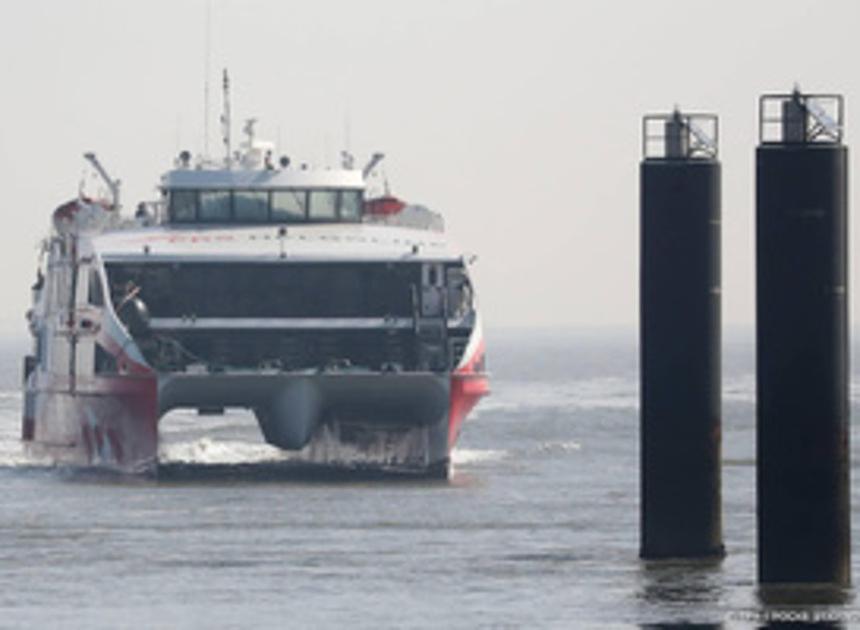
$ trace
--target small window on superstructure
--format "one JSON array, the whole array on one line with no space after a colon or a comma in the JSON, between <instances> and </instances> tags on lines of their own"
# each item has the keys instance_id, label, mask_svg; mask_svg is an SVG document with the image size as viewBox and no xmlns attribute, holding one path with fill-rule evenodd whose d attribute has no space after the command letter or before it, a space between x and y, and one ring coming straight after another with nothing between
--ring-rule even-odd
<instances>
[{"instance_id":1,"label":"small window on superstructure","mask_svg":"<svg viewBox=\"0 0 860 630\"><path fill-rule=\"evenodd\" d=\"M116 357L103 348L102 345L97 342L94 348L94 370L96 374L117 374L118 372Z\"/></svg>"},{"instance_id":2,"label":"small window on superstructure","mask_svg":"<svg viewBox=\"0 0 860 630\"><path fill-rule=\"evenodd\" d=\"M334 221L337 217L337 199L338 195L337 191L323 190L315 190L310 192L309 217L310 221Z\"/></svg>"},{"instance_id":3,"label":"small window on superstructure","mask_svg":"<svg viewBox=\"0 0 860 630\"><path fill-rule=\"evenodd\" d=\"M169 212L171 221L176 222L192 222L196 220L197 204L197 195L196 191L186 190L172 190L169 195Z\"/></svg>"},{"instance_id":4,"label":"small window on superstructure","mask_svg":"<svg viewBox=\"0 0 860 630\"><path fill-rule=\"evenodd\" d=\"M271 220L274 222L300 222L306 220L307 200L307 191L303 190L277 190L272 193L271 214Z\"/></svg>"},{"instance_id":5,"label":"small window on superstructure","mask_svg":"<svg viewBox=\"0 0 860 630\"><path fill-rule=\"evenodd\" d=\"M359 190L344 190L340 192L340 217L342 221L356 221L360 220L362 212L362 192Z\"/></svg>"},{"instance_id":6,"label":"small window on superstructure","mask_svg":"<svg viewBox=\"0 0 860 630\"><path fill-rule=\"evenodd\" d=\"M201 222L224 223L231 221L231 193L228 191L202 191L200 195L199 219Z\"/></svg>"},{"instance_id":7,"label":"small window on superstructure","mask_svg":"<svg viewBox=\"0 0 860 630\"><path fill-rule=\"evenodd\" d=\"M235 191L233 200L234 204L234 218L236 222L243 223L258 223L267 222L269 215L269 197L267 191Z\"/></svg>"},{"instance_id":8,"label":"small window on superstructure","mask_svg":"<svg viewBox=\"0 0 860 630\"><path fill-rule=\"evenodd\" d=\"M98 271L95 269L91 269L89 273L88 282L88 301L91 305L98 306L104 306L104 298L101 281Z\"/></svg>"},{"instance_id":9,"label":"small window on superstructure","mask_svg":"<svg viewBox=\"0 0 860 630\"><path fill-rule=\"evenodd\" d=\"M46 334L44 329L40 329L36 336L36 354L38 365L41 371L45 371L47 364L47 348L44 337Z\"/></svg>"}]
</instances>

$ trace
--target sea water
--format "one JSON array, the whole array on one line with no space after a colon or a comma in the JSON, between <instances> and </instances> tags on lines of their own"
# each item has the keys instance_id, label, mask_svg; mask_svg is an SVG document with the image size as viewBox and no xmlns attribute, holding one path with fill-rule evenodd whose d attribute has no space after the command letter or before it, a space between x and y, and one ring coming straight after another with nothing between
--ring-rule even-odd
<instances>
[{"instance_id":1,"label":"sea water","mask_svg":"<svg viewBox=\"0 0 860 630\"><path fill-rule=\"evenodd\" d=\"M320 628L570 628L701 627L758 628L772 621L808 620L814 614L848 628L860 620L860 608L851 600L838 607L783 609L761 604L755 579L755 509L754 352L750 331L728 332L724 346L723 405L723 507L727 558L715 563L646 563L639 560L638 360L635 331L489 331L488 360L493 392L469 418L454 456L454 477L448 482L297 477L279 463L284 455L263 443L252 415L238 411L212 417L174 411L160 425L162 466L156 479L112 476L95 470L61 468L28 456L20 447L20 343L0 347L0 627L171 628ZM852 416L858 416L857 386L852 387ZM852 449L855 470L860 461L856 438ZM854 514L855 541L860 519Z\"/></svg>"}]
</instances>

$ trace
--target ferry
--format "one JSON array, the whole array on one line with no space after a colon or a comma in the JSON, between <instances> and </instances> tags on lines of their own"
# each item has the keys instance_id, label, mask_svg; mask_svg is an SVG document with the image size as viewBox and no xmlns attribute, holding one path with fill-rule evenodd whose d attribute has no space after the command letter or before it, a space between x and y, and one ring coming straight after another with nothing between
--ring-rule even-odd
<instances>
[{"instance_id":1,"label":"ferry","mask_svg":"<svg viewBox=\"0 0 860 630\"><path fill-rule=\"evenodd\" d=\"M50 235L44 240L28 320L34 344L24 363L23 441L61 461L133 472L158 471L159 420L174 409L191 409L207 415L240 408L253 413L265 442L290 453L289 461L348 470L367 469L447 478L452 454L466 416L489 390L482 330L469 269L472 261L446 239L441 215L388 194L370 196L368 182L383 155L377 154L361 169L346 152L338 168L316 168L275 157L274 145L255 138L253 119L238 150L232 151L227 125L224 160L196 158L184 150L161 180L159 200L138 205L133 217L121 213L119 187L92 153L85 156L107 185L105 200L80 196L54 210Z\"/></svg>"}]
</instances>

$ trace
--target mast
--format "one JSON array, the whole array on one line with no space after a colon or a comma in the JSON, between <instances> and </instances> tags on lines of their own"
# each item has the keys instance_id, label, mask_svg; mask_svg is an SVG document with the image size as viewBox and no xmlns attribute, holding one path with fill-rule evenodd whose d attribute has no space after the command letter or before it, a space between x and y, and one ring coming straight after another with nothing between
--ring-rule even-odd
<instances>
[{"instance_id":1,"label":"mast","mask_svg":"<svg viewBox=\"0 0 860 630\"><path fill-rule=\"evenodd\" d=\"M209 159L209 125L210 103L210 69L211 47L211 0L207 0L206 5L205 28L204 71L204 142L203 151L204 159Z\"/></svg>"},{"instance_id":2,"label":"mast","mask_svg":"<svg viewBox=\"0 0 860 630\"><path fill-rule=\"evenodd\" d=\"M226 67L223 71L223 113L221 117L223 140L225 147L225 167L230 168L232 164L231 127L230 101L229 84L229 79Z\"/></svg>"}]
</instances>

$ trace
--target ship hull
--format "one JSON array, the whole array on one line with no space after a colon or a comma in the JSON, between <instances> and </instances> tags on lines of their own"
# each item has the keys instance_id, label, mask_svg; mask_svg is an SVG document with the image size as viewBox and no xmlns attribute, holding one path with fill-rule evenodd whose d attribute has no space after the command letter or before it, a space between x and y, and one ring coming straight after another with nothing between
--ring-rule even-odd
<instances>
[{"instance_id":1,"label":"ship hull","mask_svg":"<svg viewBox=\"0 0 860 630\"><path fill-rule=\"evenodd\" d=\"M84 387L63 387L64 383L50 382L48 378L40 381L34 374L26 390L22 434L25 442L34 453L51 457L61 464L106 466L128 472L144 472L154 470L157 463L158 445L157 385L155 377L123 376L94 379Z\"/></svg>"},{"instance_id":2,"label":"ship hull","mask_svg":"<svg viewBox=\"0 0 860 630\"><path fill-rule=\"evenodd\" d=\"M336 221L301 225L208 225L185 229L90 225L107 211L80 201L63 208L33 288L33 307L28 313L34 348L25 361L25 388L22 439L33 447L54 453L60 461L116 468L130 472L158 469L158 420L174 409L192 409L205 413L233 409L249 410L256 417L264 441L288 453L284 460L336 468L358 468L439 476L448 473L451 453L467 414L487 391L480 322L465 261L440 234L424 229ZM283 191L264 191L270 204ZM304 201L317 199L308 189Z\"/></svg>"},{"instance_id":3,"label":"ship hull","mask_svg":"<svg viewBox=\"0 0 860 630\"><path fill-rule=\"evenodd\" d=\"M158 377L137 375L95 379L85 391L72 391L28 381L21 434L34 452L50 455L62 464L106 467L129 473L155 473L158 465L158 420L175 408L245 408L254 411L265 441L290 453L289 462L343 470L366 470L444 478L450 473L450 455L465 416L487 391L487 375L466 370L456 373L366 373L174 374Z\"/></svg>"}]
</instances>

